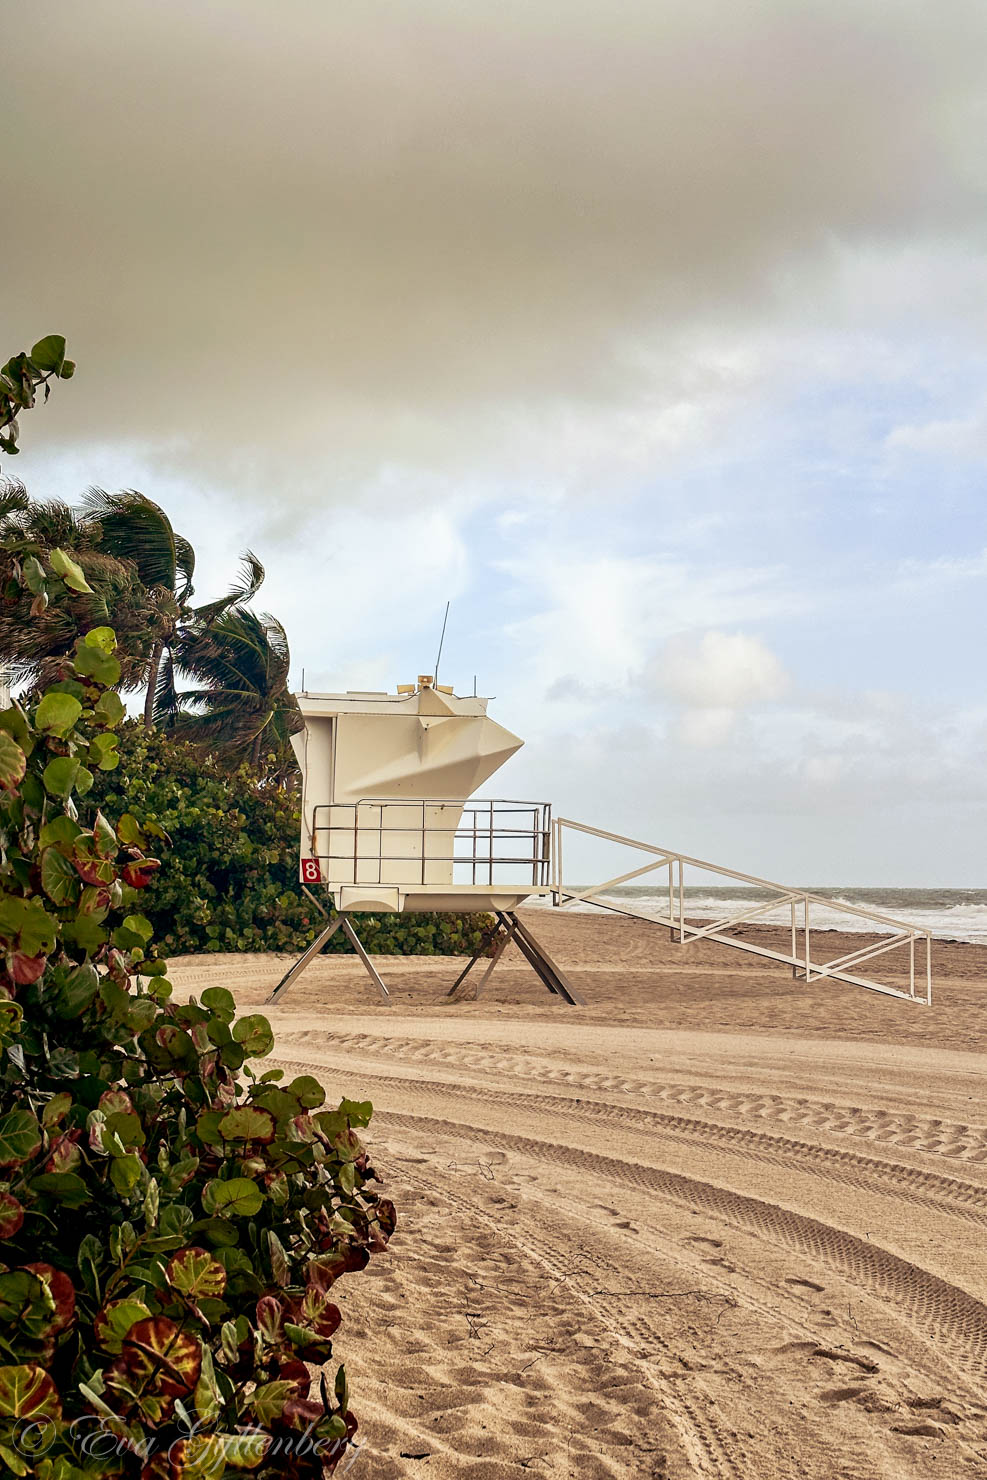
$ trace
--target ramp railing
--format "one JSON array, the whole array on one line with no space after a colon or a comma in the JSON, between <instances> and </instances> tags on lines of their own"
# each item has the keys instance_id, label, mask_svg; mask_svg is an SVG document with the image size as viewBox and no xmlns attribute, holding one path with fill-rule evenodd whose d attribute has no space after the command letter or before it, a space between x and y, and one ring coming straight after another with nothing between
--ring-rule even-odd
<instances>
[{"instance_id":1,"label":"ramp railing","mask_svg":"<svg viewBox=\"0 0 987 1480\"><path fill-rule=\"evenodd\" d=\"M807 982L829 978L925 1005L932 1004L931 931L880 913L785 885L567 819L558 817L552 822L551 883L553 904L560 907L583 902L662 926L683 946L699 940L709 940L791 966L793 976ZM564 882L564 842L566 829L650 854L651 861L591 887L569 888ZM691 920L686 912L685 880L686 868L771 892L767 900L759 898L748 907L713 922ZM813 912L820 908L873 925L860 947L830 959L816 959L813 951L828 928L816 924L813 942ZM646 913L604 897L610 889L667 870L667 912ZM898 949L907 952L908 990L856 974L856 967ZM727 933L781 908L785 909L780 938L750 939Z\"/></svg>"}]
</instances>

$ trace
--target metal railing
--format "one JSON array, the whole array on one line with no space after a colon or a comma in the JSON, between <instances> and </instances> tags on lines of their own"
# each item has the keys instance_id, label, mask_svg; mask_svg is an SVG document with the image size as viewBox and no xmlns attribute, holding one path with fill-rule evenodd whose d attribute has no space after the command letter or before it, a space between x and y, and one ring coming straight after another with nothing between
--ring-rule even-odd
<instances>
[{"instance_id":1,"label":"metal railing","mask_svg":"<svg viewBox=\"0 0 987 1480\"><path fill-rule=\"evenodd\" d=\"M682 946L704 938L792 966L792 975L807 982L828 977L896 997L932 1005L931 931L877 912L787 886L560 817L553 824L551 885L553 902L556 906L585 902L666 927ZM654 860L589 888L567 889L563 882L563 833L567 829L652 854ZM686 867L772 892L770 900L753 902L749 908L711 923L698 924L686 917L684 874ZM880 940L869 939L858 948L828 960L813 960L811 911L815 906L873 923ZM607 890L667 868L668 913L646 914L599 897ZM790 951L775 949L766 944L725 933L781 907L786 905L791 917L781 928L789 933ZM872 979L852 974L850 969L896 949L908 949L908 991ZM924 945L924 963L917 968L915 944Z\"/></svg>"},{"instance_id":2,"label":"metal railing","mask_svg":"<svg viewBox=\"0 0 987 1480\"><path fill-rule=\"evenodd\" d=\"M345 882L333 863L350 865L354 884L427 884L435 865L449 865L451 876L467 873L470 884L491 886L505 881L494 874L507 869L523 873L523 884L544 888L550 883L552 825L550 804L506 799L418 799L374 797L351 803L320 804L313 809L312 852L323 866L323 874L330 882ZM403 865L405 876L398 880L385 879L383 874L397 871ZM458 821L448 826L441 821L443 812L455 813Z\"/></svg>"}]
</instances>

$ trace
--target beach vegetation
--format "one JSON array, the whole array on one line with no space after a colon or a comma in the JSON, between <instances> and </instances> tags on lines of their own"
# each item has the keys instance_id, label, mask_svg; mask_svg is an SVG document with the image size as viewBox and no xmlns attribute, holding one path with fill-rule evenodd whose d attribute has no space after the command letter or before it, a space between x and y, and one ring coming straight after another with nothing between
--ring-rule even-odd
<instances>
[{"instance_id":1,"label":"beach vegetation","mask_svg":"<svg viewBox=\"0 0 987 1480\"><path fill-rule=\"evenodd\" d=\"M36 404L39 392L46 403L50 395L52 380L71 378L75 371L75 363L66 357L66 344L63 335L48 335L34 344L29 354L23 352L13 355L0 370L0 451L15 456L19 451L19 415Z\"/></svg>"},{"instance_id":2,"label":"beach vegetation","mask_svg":"<svg viewBox=\"0 0 987 1480\"><path fill-rule=\"evenodd\" d=\"M262 756L259 770L247 762L233 768L223 755L205 755L202 750L169 734L145 731L140 723L130 719L118 728L121 768L97 774L85 805L115 816L131 807L156 820L171 837L167 866L156 874L142 906L168 953L213 951L301 952L323 922L317 906L298 884L299 792L291 777L277 779L277 756ZM367 950L380 954L470 954L485 947L491 921L485 914L364 916L359 930ZM353 950L338 931L325 950Z\"/></svg>"},{"instance_id":3,"label":"beach vegetation","mask_svg":"<svg viewBox=\"0 0 987 1480\"><path fill-rule=\"evenodd\" d=\"M113 630L103 626L80 636L60 678L43 693L0 712L0 1279L0 1459L7 1474L57 1480L96 1476L199 1480L250 1470L256 1477L316 1477L333 1471L356 1430L343 1367L327 1372L340 1319L332 1287L386 1246L395 1221L358 1134L370 1120L371 1105L344 1100L328 1109L320 1083L263 1066L274 1039L263 1016L236 1017L233 995L217 986L184 1003L174 1002L163 956L144 905L170 845L167 830L132 802L117 814L87 807L97 776L116 775L120 768L120 667Z\"/></svg>"},{"instance_id":4,"label":"beach vegetation","mask_svg":"<svg viewBox=\"0 0 987 1480\"><path fill-rule=\"evenodd\" d=\"M344 1367L335 1364L333 1339L341 1318L332 1287L386 1246L396 1221L358 1134L370 1121L372 1105L344 1099L329 1109L320 1083L263 1065L273 1046L271 1027L260 1014L237 1018L233 994L216 986L180 1004L174 1001L167 963L144 905L170 846L167 830L131 798L116 812L92 803L98 780L120 773L127 656L100 612L94 553L72 512L53 504L29 511L24 493L9 485L0 494L0 542L7 604L26 602L35 623L59 607L71 639L38 656L29 693L0 710L0 1473L43 1480L216 1480L250 1471L260 1480L312 1480L334 1472L357 1430ZM10 404L27 405L47 376L72 374L63 349L43 340L15 386L9 363L0 376L0 447L17 451ZM137 567L129 556L102 552L130 577Z\"/></svg>"}]
</instances>

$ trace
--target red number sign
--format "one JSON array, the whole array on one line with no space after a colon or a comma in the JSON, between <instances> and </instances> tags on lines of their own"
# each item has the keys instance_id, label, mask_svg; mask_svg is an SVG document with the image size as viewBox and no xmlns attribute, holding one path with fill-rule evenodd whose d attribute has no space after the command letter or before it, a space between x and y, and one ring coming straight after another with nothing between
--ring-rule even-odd
<instances>
[{"instance_id":1,"label":"red number sign","mask_svg":"<svg viewBox=\"0 0 987 1480\"><path fill-rule=\"evenodd\" d=\"M306 857L301 860L301 879L303 883L310 884L322 883L320 865L317 858Z\"/></svg>"}]
</instances>

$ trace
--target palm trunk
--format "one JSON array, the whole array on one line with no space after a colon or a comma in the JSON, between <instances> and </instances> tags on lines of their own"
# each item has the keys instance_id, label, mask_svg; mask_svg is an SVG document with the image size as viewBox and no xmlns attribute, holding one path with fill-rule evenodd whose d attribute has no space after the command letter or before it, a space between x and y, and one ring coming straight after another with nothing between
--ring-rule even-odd
<instances>
[{"instance_id":1,"label":"palm trunk","mask_svg":"<svg viewBox=\"0 0 987 1480\"><path fill-rule=\"evenodd\" d=\"M257 732L254 738L251 755L251 763L254 768L258 768L260 764L262 737L267 726L266 723Z\"/></svg>"},{"instance_id":2,"label":"palm trunk","mask_svg":"<svg viewBox=\"0 0 987 1480\"><path fill-rule=\"evenodd\" d=\"M148 665L147 690L145 699L143 720L145 729L150 732L154 727L153 714L159 671L164 645L162 640L157 640L153 645Z\"/></svg>"}]
</instances>

